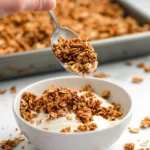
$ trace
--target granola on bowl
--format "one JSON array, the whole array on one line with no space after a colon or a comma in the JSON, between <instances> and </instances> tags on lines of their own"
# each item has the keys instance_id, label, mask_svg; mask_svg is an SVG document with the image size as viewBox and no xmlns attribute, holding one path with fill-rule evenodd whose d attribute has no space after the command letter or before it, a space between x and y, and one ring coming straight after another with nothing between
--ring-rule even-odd
<instances>
[{"instance_id":1,"label":"granola on bowl","mask_svg":"<svg viewBox=\"0 0 150 150\"><path fill-rule=\"evenodd\" d=\"M23 119L24 119L29 123L41 129L55 132L74 133L84 132L102 129L106 128L114 124L120 120L123 116L123 112L120 104L113 104L108 100L101 97L94 93L94 92L90 85L86 85L84 88L77 90L72 90L68 88L64 88L62 87L58 88L52 85L49 89L45 90L41 96L36 96L35 94L28 92L23 92L22 96L20 108L20 113ZM111 94L109 91L109 98ZM108 94L107 96L106 98L108 98Z\"/></svg>"}]
</instances>

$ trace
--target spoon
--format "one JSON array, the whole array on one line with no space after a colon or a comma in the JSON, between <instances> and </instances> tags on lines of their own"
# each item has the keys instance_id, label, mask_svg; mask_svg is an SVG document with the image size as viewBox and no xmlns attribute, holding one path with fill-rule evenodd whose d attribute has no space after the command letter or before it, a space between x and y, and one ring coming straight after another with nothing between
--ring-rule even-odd
<instances>
[{"instance_id":1,"label":"spoon","mask_svg":"<svg viewBox=\"0 0 150 150\"><path fill-rule=\"evenodd\" d=\"M51 45L53 50L53 45L54 43L58 43L58 39L60 36L65 39L70 39L78 37L78 35L74 32L71 30L67 28L61 27L58 22L53 12L54 11L49 10L51 11L48 11L52 18L54 23L54 30L50 39L51 41ZM66 66L61 62L59 61L64 68L69 72L72 72L68 70L67 70Z\"/></svg>"}]
</instances>

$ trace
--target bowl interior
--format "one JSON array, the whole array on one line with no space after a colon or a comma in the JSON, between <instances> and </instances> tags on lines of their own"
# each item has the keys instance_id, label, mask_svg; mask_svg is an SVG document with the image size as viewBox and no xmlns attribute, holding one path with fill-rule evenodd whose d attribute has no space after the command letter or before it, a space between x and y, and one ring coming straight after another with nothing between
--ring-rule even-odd
<instances>
[{"instance_id":1,"label":"bowl interior","mask_svg":"<svg viewBox=\"0 0 150 150\"><path fill-rule=\"evenodd\" d=\"M124 112L124 116L126 116L129 112L131 110L132 104L130 97L123 88L122 88L115 84L111 83L107 81L102 80L90 77L86 78L78 77L62 77L60 78L56 78L44 80L33 84L25 88L17 95L15 100L14 103L14 111L18 114L16 115L20 116L20 108L19 110L21 100L21 96L24 91L29 92L31 92L39 96L43 93L44 90L48 88L52 85L54 85L57 87L65 87L73 89L71 90L76 90L81 88L87 84L91 85L94 90L94 92L100 96L104 90L109 90L111 93L111 95L109 99L111 102L120 103Z\"/></svg>"}]
</instances>

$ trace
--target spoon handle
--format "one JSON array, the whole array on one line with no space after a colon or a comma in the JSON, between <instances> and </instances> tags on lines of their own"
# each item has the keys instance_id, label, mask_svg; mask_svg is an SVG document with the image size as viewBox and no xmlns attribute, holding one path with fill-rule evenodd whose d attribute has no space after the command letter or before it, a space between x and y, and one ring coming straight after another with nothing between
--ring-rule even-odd
<instances>
[{"instance_id":1,"label":"spoon handle","mask_svg":"<svg viewBox=\"0 0 150 150\"><path fill-rule=\"evenodd\" d=\"M48 11L52 18L54 23L54 27L55 29L60 27L60 26L57 20L55 15L54 15L53 11L50 10Z\"/></svg>"}]
</instances>

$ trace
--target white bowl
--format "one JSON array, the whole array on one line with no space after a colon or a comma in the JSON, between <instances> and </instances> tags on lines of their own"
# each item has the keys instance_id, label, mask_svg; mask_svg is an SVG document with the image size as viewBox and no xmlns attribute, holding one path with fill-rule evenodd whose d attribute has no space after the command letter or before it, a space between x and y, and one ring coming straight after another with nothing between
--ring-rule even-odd
<instances>
[{"instance_id":1,"label":"white bowl","mask_svg":"<svg viewBox=\"0 0 150 150\"><path fill-rule=\"evenodd\" d=\"M86 78L78 77L62 77L58 78L54 78L41 81L33 84L23 89L16 97L13 104L13 109L15 117L16 120L20 128L23 133L35 146L36 147L41 150L96 150L108 148L110 146L120 137L123 132L127 127L129 123L131 118L132 108L132 102L130 97L126 91L117 85L114 84L107 81L102 80L90 77ZM72 133L67 134L65 133L59 133L43 130L35 127L30 124L23 119L20 115L20 105L22 93L25 91L32 92L38 95L41 95L44 90L48 88L53 84L57 87L66 87L70 88L74 90L78 89L82 87L86 84L90 84L94 90L96 94L100 94L105 90L110 90L111 92L110 101L118 103L120 103L123 109L125 117L117 123L107 128L101 130L97 130L85 133L76 133L78 134Z\"/></svg>"}]
</instances>

